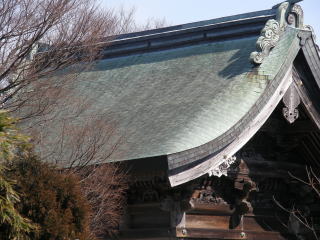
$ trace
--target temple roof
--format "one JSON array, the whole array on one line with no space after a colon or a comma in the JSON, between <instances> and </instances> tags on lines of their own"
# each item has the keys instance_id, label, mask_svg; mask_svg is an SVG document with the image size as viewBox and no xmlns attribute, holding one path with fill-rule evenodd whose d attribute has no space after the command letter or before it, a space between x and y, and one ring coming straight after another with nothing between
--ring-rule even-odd
<instances>
[{"instance_id":1,"label":"temple roof","mask_svg":"<svg viewBox=\"0 0 320 240\"><path fill-rule=\"evenodd\" d=\"M112 160L125 160L172 154L200 146L217 138L222 135L238 123L248 112L252 108L264 91L268 83L278 71L295 38L295 31L291 30L274 50L270 60L261 66L261 76L251 76L252 66L249 60L250 53L254 51L257 38L251 36L235 39L204 43L166 50L136 54L101 60L96 65L94 71L83 73L81 77L81 81L76 91L84 97L91 97L94 93L95 103L88 111L104 113L108 114L123 132L126 140L122 147L112 156Z\"/></svg>"},{"instance_id":2,"label":"temple roof","mask_svg":"<svg viewBox=\"0 0 320 240\"><path fill-rule=\"evenodd\" d=\"M236 149L222 154L234 142L238 140L244 130L255 129L251 125L280 87L289 87L282 82L300 48L300 40L297 36L302 29L298 26L281 26L281 12L278 7L268 10L217 19L118 36L104 51L104 58L96 62L94 68L81 74L73 92L84 98L94 98L94 104L84 111L83 115L98 114L108 116L105 120L114 122L119 136L123 137L123 141L110 157L108 161L118 161L139 159L166 156L172 185L180 184L216 168L230 157ZM266 38L266 24L277 22L280 28L276 34L279 38L267 50L262 47L258 48L263 54L262 59L255 61L255 56L260 52L251 53L257 51L257 42L261 34ZM192 170L193 171L184 176L178 176Z\"/></svg>"}]
</instances>

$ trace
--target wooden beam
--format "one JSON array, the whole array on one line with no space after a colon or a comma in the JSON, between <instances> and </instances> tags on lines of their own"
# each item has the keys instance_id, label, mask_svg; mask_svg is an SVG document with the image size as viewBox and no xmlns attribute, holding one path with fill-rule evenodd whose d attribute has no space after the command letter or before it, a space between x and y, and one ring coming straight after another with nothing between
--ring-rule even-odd
<instances>
[{"instance_id":1,"label":"wooden beam","mask_svg":"<svg viewBox=\"0 0 320 240\"><path fill-rule=\"evenodd\" d=\"M244 240L242 239L251 240L257 240L255 239L264 240L284 240L288 238L283 237L280 233L274 232L270 232L266 231L262 232L250 231L245 231L245 236L242 235L242 231L240 230L213 230L205 229L189 228L186 228L182 229L177 229L177 237L189 238L218 239L239 240Z\"/></svg>"}]
</instances>

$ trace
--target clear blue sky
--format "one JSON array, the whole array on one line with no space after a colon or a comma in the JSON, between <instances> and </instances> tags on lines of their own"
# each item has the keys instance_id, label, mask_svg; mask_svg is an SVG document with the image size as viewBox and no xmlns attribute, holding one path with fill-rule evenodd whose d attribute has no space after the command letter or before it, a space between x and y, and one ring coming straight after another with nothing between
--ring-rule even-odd
<instances>
[{"instance_id":1,"label":"clear blue sky","mask_svg":"<svg viewBox=\"0 0 320 240\"><path fill-rule=\"evenodd\" d=\"M109 8L116 8L122 6L126 8L135 7L136 9L136 19L138 23L142 23L148 19L154 18L159 19L165 18L167 23L170 25L174 25L178 24L210 19L260 10L269 9L274 5L283 1L279 0L200 0L100 0L103 6ZM317 37L317 42L320 43L320 0L303 0L305 1L298 3L303 7L305 15L305 24L312 25L315 30Z\"/></svg>"}]
</instances>

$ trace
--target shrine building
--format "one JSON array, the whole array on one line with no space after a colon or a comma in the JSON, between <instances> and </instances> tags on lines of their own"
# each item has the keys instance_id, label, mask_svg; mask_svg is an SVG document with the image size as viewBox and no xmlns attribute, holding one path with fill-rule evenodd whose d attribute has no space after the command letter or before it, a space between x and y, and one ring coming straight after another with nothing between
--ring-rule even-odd
<instances>
[{"instance_id":1,"label":"shrine building","mask_svg":"<svg viewBox=\"0 0 320 240\"><path fill-rule=\"evenodd\" d=\"M119 238L129 240L200 239L238 239L259 240L312 239L309 232L291 218L279 205L288 206L293 203L306 206L320 223L320 212L319 201L298 182L292 176L304 178L306 165L318 170L320 165L320 57L315 35L311 27L304 24L303 9L294 1L286 1L266 10L117 36L103 51L103 57L97 61L93 69L81 74L76 90L83 97L94 96L96 102L86 111L107 114L116 124L116 133L124 139L108 158L108 162L121 162L130 169L129 188L126 213L119 227Z\"/></svg>"}]
</instances>

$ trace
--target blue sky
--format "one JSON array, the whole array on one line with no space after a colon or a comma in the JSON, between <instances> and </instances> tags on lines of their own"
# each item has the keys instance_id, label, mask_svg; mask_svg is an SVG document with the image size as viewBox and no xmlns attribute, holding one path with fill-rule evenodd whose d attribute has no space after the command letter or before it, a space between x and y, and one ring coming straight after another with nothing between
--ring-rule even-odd
<instances>
[{"instance_id":1,"label":"blue sky","mask_svg":"<svg viewBox=\"0 0 320 240\"><path fill-rule=\"evenodd\" d=\"M283 2L280 0L202 0L100 0L102 5L103 6L109 8L116 8L122 6L126 8L135 7L136 11L136 19L138 23L142 23L151 18L160 19L165 18L167 23L170 25L174 25L178 24L210 19L260 10L269 9L276 4ZM320 0L303 0L305 1L298 3L303 7L305 16L305 24L312 25L315 30L317 37L317 42L320 43Z\"/></svg>"}]
</instances>

